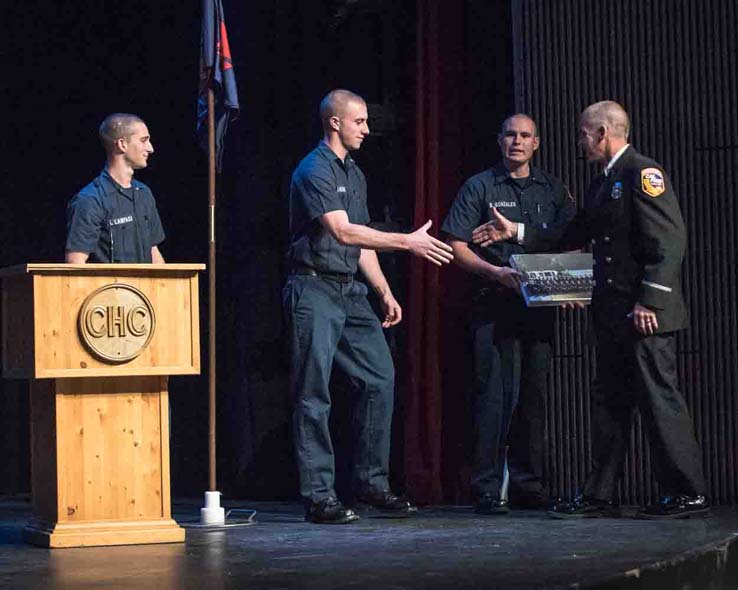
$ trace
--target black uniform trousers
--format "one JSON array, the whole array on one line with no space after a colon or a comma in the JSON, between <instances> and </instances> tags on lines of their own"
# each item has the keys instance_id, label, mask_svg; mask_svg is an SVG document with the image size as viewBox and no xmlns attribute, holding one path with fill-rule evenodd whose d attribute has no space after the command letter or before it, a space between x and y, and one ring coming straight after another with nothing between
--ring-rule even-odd
<instances>
[{"instance_id":1,"label":"black uniform trousers","mask_svg":"<svg viewBox=\"0 0 738 590\"><path fill-rule=\"evenodd\" d=\"M597 334L597 375L592 395L593 450L594 468L588 475L583 491L584 496L604 500L612 500L617 482L621 475L628 446L634 410L639 407L650 442L656 476L665 495L685 494L694 496L705 493L705 488L700 449L697 443L687 405L678 388L676 360L676 333L656 334L645 338L634 334L629 338L613 338L611 334Z\"/></svg>"},{"instance_id":2,"label":"black uniform trousers","mask_svg":"<svg viewBox=\"0 0 738 590\"><path fill-rule=\"evenodd\" d=\"M546 495L543 472L545 403L547 388L547 379L551 356L551 341L553 326L553 310L527 309L517 294L501 295L490 291L477 299L473 306L473 315L470 323L474 366L474 397L472 405L474 430L474 450L471 482L472 492L477 496L488 493L498 497L502 482L507 445L510 445L508 464L511 476L511 486L524 494Z\"/></svg>"},{"instance_id":3,"label":"black uniform trousers","mask_svg":"<svg viewBox=\"0 0 738 590\"><path fill-rule=\"evenodd\" d=\"M356 492L389 489L388 471L394 392L394 365L378 318L368 302L366 284L355 281L341 283L330 279L306 275L290 275L283 291L283 303L288 324L291 367L290 383L293 406L293 431L301 494L307 501L318 502L330 496L334 497L335 463L329 428L331 401L329 382L334 364L345 373L351 385L352 397L352 431L355 437L353 452L353 485Z\"/></svg>"}]
</instances>

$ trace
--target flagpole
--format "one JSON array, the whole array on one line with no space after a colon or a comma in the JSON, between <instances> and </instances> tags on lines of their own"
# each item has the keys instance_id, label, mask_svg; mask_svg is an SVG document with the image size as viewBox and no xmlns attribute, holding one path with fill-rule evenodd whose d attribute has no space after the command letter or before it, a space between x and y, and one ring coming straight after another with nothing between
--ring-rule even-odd
<instances>
[{"instance_id":1,"label":"flagpole","mask_svg":"<svg viewBox=\"0 0 738 590\"><path fill-rule=\"evenodd\" d=\"M213 86L209 84L207 97L208 103L208 150L209 156L208 179L209 231L208 258L209 297L208 331L209 337L208 348L209 368L208 381L209 403L208 407L209 417L208 444L209 456L209 491L216 492L216 481L216 247L215 235L216 173L214 95Z\"/></svg>"}]
</instances>

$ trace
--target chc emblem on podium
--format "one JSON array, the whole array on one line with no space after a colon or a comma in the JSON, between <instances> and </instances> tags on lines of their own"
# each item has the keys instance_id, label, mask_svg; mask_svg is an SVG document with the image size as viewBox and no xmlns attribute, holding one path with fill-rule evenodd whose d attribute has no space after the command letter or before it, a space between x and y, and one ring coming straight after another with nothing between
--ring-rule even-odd
<instances>
[{"instance_id":1,"label":"chc emblem on podium","mask_svg":"<svg viewBox=\"0 0 738 590\"><path fill-rule=\"evenodd\" d=\"M81 337L90 352L101 360L109 362L125 362L136 358L149 344L155 329L155 316L153 307L147 297L141 291L130 285L119 283L113 283L99 288L88 296L83 303L78 316L78 326Z\"/></svg>"}]
</instances>

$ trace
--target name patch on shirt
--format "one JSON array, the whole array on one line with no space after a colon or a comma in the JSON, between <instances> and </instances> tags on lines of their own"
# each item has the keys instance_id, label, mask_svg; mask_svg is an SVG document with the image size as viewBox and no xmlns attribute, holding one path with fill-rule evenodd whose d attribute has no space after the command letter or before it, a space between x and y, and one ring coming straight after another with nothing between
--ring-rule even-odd
<instances>
[{"instance_id":1,"label":"name patch on shirt","mask_svg":"<svg viewBox=\"0 0 738 590\"><path fill-rule=\"evenodd\" d=\"M118 218L110 219L109 224L110 226L125 224L133 221L133 216L129 215L129 216L120 217Z\"/></svg>"},{"instance_id":2,"label":"name patch on shirt","mask_svg":"<svg viewBox=\"0 0 738 590\"><path fill-rule=\"evenodd\" d=\"M346 193L346 187L344 186L338 186L337 188L337 192L340 193Z\"/></svg>"},{"instance_id":3,"label":"name patch on shirt","mask_svg":"<svg viewBox=\"0 0 738 590\"><path fill-rule=\"evenodd\" d=\"M517 207L517 202L513 201L498 201L494 202L490 202L489 205L490 208L495 207L495 208L506 207Z\"/></svg>"}]
</instances>

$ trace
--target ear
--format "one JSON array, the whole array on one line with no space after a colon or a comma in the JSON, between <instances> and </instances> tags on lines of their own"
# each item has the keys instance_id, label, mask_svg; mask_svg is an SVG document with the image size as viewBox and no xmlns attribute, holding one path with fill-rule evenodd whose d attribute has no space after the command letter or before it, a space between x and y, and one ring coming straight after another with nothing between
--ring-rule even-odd
<instances>
[{"instance_id":1,"label":"ear","mask_svg":"<svg viewBox=\"0 0 738 590\"><path fill-rule=\"evenodd\" d=\"M602 141L608 136L607 129L604 125L599 127L597 132L598 134L599 140Z\"/></svg>"},{"instance_id":2,"label":"ear","mask_svg":"<svg viewBox=\"0 0 738 590\"><path fill-rule=\"evenodd\" d=\"M535 136L533 140L533 150L534 152L539 149L540 143L540 138L539 136Z\"/></svg>"},{"instance_id":3,"label":"ear","mask_svg":"<svg viewBox=\"0 0 738 590\"><path fill-rule=\"evenodd\" d=\"M120 153L124 153L127 151L128 143L124 137L121 137L116 140L115 145L117 149Z\"/></svg>"},{"instance_id":4,"label":"ear","mask_svg":"<svg viewBox=\"0 0 738 590\"><path fill-rule=\"evenodd\" d=\"M339 117L335 116L331 116L329 120L330 126L332 130L336 131L340 130L340 121Z\"/></svg>"},{"instance_id":5,"label":"ear","mask_svg":"<svg viewBox=\"0 0 738 590\"><path fill-rule=\"evenodd\" d=\"M497 142L499 147L502 149L503 145L503 141L504 137L502 133L499 133L497 137Z\"/></svg>"}]
</instances>

